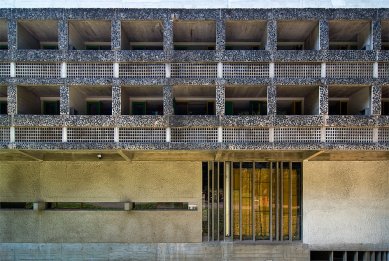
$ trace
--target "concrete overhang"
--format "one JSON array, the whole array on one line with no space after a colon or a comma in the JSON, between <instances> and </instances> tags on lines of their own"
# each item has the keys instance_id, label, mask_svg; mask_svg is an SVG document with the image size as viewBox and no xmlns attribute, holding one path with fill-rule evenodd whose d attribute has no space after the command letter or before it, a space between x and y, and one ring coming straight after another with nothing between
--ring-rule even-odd
<instances>
[{"instance_id":1,"label":"concrete overhang","mask_svg":"<svg viewBox=\"0 0 389 261\"><path fill-rule=\"evenodd\" d=\"M143 151L121 150L31 150L13 150L4 150L0 151L0 161L297 161L385 161L389 160L389 151L352 151L330 150L294 150L242 151L220 150L216 151L212 150L208 151L183 151L179 150L163 151Z\"/></svg>"}]
</instances>

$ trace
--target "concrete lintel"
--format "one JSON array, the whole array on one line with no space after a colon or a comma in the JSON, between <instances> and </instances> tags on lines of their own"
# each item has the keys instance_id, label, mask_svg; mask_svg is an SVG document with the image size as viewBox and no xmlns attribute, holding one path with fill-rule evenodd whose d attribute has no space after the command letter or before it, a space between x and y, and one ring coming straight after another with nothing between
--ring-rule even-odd
<instances>
[{"instance_id":1,"label":"concrete lintel","mask_svg":"<svg viewBox=\"0 0 389 261\"><path fill-rule=\"evenodd\" d=\"M44 160L40 157L33 155L33 153L20 150L18 150L19 153L27 157L36 161L42 161Z\"/></svg>"},{"instance_id":2,"label":"concrete lintel","mask_svg":"<svg viewBox=\"0 0 389 261\"><path fill-rule=\"evenodd\" d=\"M325 151L321 150L323 151L319 151L313 152L314 153L303 160L304 161L308 161L323 153Z\"/></svg>"},{"instance_id":3,"label":"concrete lintel","mask_svg":"<svg viewBox=\"0 0 389 261\"><path fill-rule=\"evenodd\" d=\"M133 158L133 153L127 151L119 150L118 149L118 154L124 159L127 161L131 162Z\"/></svg>"}]
</instances>

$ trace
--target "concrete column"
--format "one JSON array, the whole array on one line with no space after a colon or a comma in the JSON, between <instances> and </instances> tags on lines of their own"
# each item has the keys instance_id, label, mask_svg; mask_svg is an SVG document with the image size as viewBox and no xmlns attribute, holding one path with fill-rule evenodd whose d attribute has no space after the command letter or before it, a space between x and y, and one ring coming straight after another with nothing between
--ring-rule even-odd
<instances>
[{"instance_id":1,"label":"concrete column","mask_svg":"<svg viewBox=\"0 0 389 261\"><path fill-rule=\"evenodd\" d=\"M113 77L115 78L119 78L119 63L115 62L114 64L113 62Z\"/></svg>"},{"instance_id":2,"label":"concrete column","mask_svg":"<svg viewBox=\"0 0 389 261\"><path fill-rule=\"evenodd\" d=\"M173 17L169 17L163 20L163 45L164 51L167 55L167 57L170 57L171 56L174 49L173 40Z\"/></svg>"},{"instance_id":3,"label":"concrete column","mask_svg":"<svg viewBox=\"0 0 389 261\"><path fill-rule=\"evenodd\" d=\"M166 129L166 142L171 142L171 129L172 128L168 127Z\"/></svg>"},{"instance_id":4,"label":"concrete column","mask_svg":"<svg viewBox=\"0 0 389 261\"><path fill-rule=\"evenodd\" d=\"M67 64L66 62L62 62L61 65L61 78L67 78Z\"/></svg>"},{"instance_id":5,"label":"concrete column","mask_svg":"<svg viewBox=\"0 0 389 261\"><path fill-rule=\"evenodd\" d=\"M117 116L121 115L121 88L120 84L117 80L113 82L112 91L112 114L113 116Z\"/></svg>"},{"instance_id":6,"label":"concrete column","mask_svg":"<svg viewBox=\"0 0 389 261\"><path fill-rule=\"evenodd\" d=\"M219 143L223 142L223 130L222 126L220 126L218 127L218 131L217 135L218 141Z\"/></svg>"},{"instance_id":7,"label":"concrete column","mask_svg":"<svg viewBox=\"0 0 389 261\"><path fill-rule=\"evenodd\" d=\"M223 63L219 62L217 65L217 78L222 79L223 77Z\"/></svg>"},{"instance_id":8,"label":"concrete column","mask_svg":"<svg viewBox=\"0 0 389 261\"><path fill-rule=\"evenodd\" d=\"M114 50L120 50L121 48L121 21L115 14L115 16L111 21L111 49Z\"/></svg>"},{"instance_id":9,"label":"concrete column","mask_svg":"<svg viewBox=\"0 0 389 261\"><path fill-rule=\"evenodd\" d=\"M16 127L12 126L10 128L10 141L11 143L15 142L15 128Z\"/></svg>"},{"instance_id":10,"label":"concrete column","mask_svg":"<svg viewBox=\"0 0 389 261\"><path fill-rule=\"evenodd\" d=\"M270 62L269 65L269 78L274 78L275 76L275 64L274 62Z\"/></svg>"},{"instance_id":11,"label":"concrete column","mask_svg":"<svg viewBox=\"0 0 389 261\"><path fill-rule=\"evenodd\" d=\"M63 115L69 115L70 111L69 103L70 97L70 93L69 86L67 86L66 84L60 86L60 114Z\"/></svg>"},{"instance_id":12,"label":"concrete column","mask_svg":"<svg viewBox=\"0 0 389 261\"><path fill-rule=\"evenodd\" d=\"M275 20L268 20L267 23L267 31L266 44L265 49L270 51L278 49L277 48L277 21Z\"/></svg>"},{"instance_id":13,"label":"concrete column","mask_svg":"<svg viewBox=\"0 0 389 261\"><path fill-rule=\"evenodd\" d=\"M382 89L380 85L373 85L372 87L371 85L371 90L370 97L371 97L370 101L370 105L371 111L370 110L371 115L380 115L381 113L381 105Z\"/></svg>"},{"instance_id":14,"label":"concrete column","mask_svg":"<svg viewBox=\"0 0 389 261\"><path fill-rule=\"evenodd\" d=\"M381 21L379 20L373 20L371 26L371 36L372 46L372 50L380 50L381 48Z\"/></svg>"},{"instance_id":15,"label":"concrete column","mask_svg":"<svg viewBox=\"0 0 389 261\"><path fill-rule=\"evenodd\" d=\"M373 129L373 142L376 143L378 142L378 128L376 127L374 128Z\"/></svg>"},{"instance_id":16,"label":"concrete column","mask_svg":"<svg viewBox=\"0 0 389 261\"><path fill-rule=\"evenodd\" d=\"M321 127L320 131L321 131L320 141L324 143L325 141L326 143L326 128L325 127Z\"/></svg>"},{"instance_id":17,"label":"concrete column","mask_svg":"<svg viewBox=\"0 0 389 261\"><path fill-rule=\"evenodd\" d=\"M320 85L322 86L319 86L319 115L328 115L328 86L324 85Z\"/></svg>"},{"instance_id":18,"label":"concrete column","mask_svg":"<svg viewBox=\"0 0 389 261\"><path fill-rule=\"evenodd\" d=\"M225 114L225 88L224 83L218 83L217 81L216 86L216 115L218 115L220 116Z\"/></svg>"},{"instance_id":19,"label":"concrete column","mask_svg":"<svg viewBox=\"0 0 389 261\"><path fill-rule=\"evenodd\" d=\"M269 130L269 142L273 143L274 141L274 127L270 127Z\"/></svg>"},{"instance_id":20,"label":"concrete column","mask_svg":"<svg viewBox=\"0 0 389 261\"><path fill-rule=\"evenodd\" d=\"M321 78L326 78L326 63L321 63Z\"/></svg>"},{"instance_id":21,"label":"concrete column","mask_svg":"<svg viewBox=\"0 0 389 261\"><path fill-rule=\"evenodd\" d=\"M10 77L15 78L16 76L16 64L15 62L11 62L10 65Z\"/></svg>"},{"instance_id":22,"label":"concrete column","mask_svg":"<svg viewBox=\"0 0 389 261\"><path fill-rule=\"evenodd\" d=\"M114 142L118 143L119 141L119 127L114 127Z\"/></svg>"},{"instance_id":23,"label":"concrete column","mask_svg":"<svg viewBox=\"0 0 389 261\"><path fill-rule=\"evenodd\" d=\"M67 50L69 49L68 38L69 37L68 32L69 32L68 27L68 22L66 19L62 19L58 21L58 49L61 50Z\"/></svg>"},{"instance_id":24,"label":"concrete column","mask_svg":"<svg viewBox=\"0 0 389 261\"><path fill-rule=\"evenodd\" d=\"M164 115L172 115L174 114L173 99L173 87L171 86L163 86L163 109Z\"/></svg>"},{"instance_id":25,"label":"concrete column","mask_svg":"<svg viewBox=\"0 0 389 261\"><path fill-rule=\"evenodd\" d=\"M379 62L374 62L373 65L373 78L379 78L378 63Z\"/></svg>"},{"instance_id":26,"label":"concrete column","mask_svg":"<svg viewBox=\"0 0 389 261\"><path fill-rule=\"evenodd\" d=\"M17 86L14 84L10 84L7 88L7 110L9 115L17 114Z\"/></svg>"},{"instance_id":27,"label":"concrete column","mask_svg":"<svg viewBox=\"0 0 389 261\"><path fill-rule=\"evenodd\" d=\"M10 51L14 51L17 50L17 20L15 19L11 19L7 21L8 23L8 48Z\"/></svg>"},{"instance_id":28,"label":"concrete column","mask_svg":"<svg viewBox=\"0 0 389 261\"><path fill-rule=\"evenodd\" d=\"M223 18L221 17L219 17L216 21L216 51L219 52L223 52L225 49L225 22Z\"/></svg>"},{"instance_id":29,"label":"concrete column","mask_svg":"<svg viewBox=\"0 0 389 261\"><path fill-rule=\"evenodd\" d=\"M165 70L166 78L171 78L171 63L166 63L165 66Z\"/></svg>"},{"instance_id":30,"label":"concrete column","mask_svg":"<svg viewBox=\"0 0 389 261\"><path fill-rule=\"evenodd\" d=\"M276 109L277 95L276 86L273 84L272 84L267 87L267 114L270 115L276 115Z\"/></svg>"},{"instance_id":31,"label":"concrete column","mask_svg":"<svg viewBox=\"0 0 389 261\"><path fill-rule=\"evenodd\" d=\"M328 50L329 48L329 25L327 20L319 20L319 44L320 50Z\"/></svg>"},{"instance_id":32,"label":"concrete column","mask_svg":"<svg viewBox=\"0 0 389 261\"><path fill-rule=\"evenodd\" d=\"M68 140L67 135L67 127L62 127L62 142L67 142L67 138Z\"/></svg>"}]
</instances>

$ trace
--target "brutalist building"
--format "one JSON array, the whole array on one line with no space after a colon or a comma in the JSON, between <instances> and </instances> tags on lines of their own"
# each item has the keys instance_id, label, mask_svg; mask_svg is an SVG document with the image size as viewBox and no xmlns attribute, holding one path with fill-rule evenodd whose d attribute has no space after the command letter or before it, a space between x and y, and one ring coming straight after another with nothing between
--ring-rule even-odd
<instances>
[{"instance_id":1,"label":"brutalist building","mask_svg":"<svg viewBox=\"0 0 389 261\"><path fill-rule=\"evenodd\" d=\"M389 47L389 9L49 9L0 9L0 259L8 260L28 258L48 259L183 259L344 260L389 261Z\"/></svg>"}]
</instances>

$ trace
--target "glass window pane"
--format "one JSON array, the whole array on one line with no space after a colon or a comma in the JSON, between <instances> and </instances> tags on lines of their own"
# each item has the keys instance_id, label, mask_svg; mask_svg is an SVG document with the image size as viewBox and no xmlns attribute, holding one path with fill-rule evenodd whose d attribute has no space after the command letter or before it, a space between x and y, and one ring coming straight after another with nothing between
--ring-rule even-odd
<instances>
[{"instance_id":1,"label":"glass window pane","mask_svg":"<svg viewBox=\"0 0 389 261\"><path fill-rule=\"evenodd\" d=\"M270 163L255 163L255 180L254 199L255 221L255 240L270 240Z\"/></svg>"},{"instance_id":2,"label":"glass window pane","mask_svg":"<svg viewBox=\"0 0 389 261\"><path fill-rule=\"evenodd\" d=\"M253 163L248 162L246 163L242 163L241 175L242 175L241 179L242 185L242 239L248 240L252 239L252 189L253 165Z\"/></svg>"},{"instance_id":3,"label":"glass window pane","mask_svg":"<svg viewBox=\"0 0 389 261\"><path fill-rule=\"evenodd\" d=\"M232 172L233 178L233 189L232 193L233 201L233 238L235 239L239 239L240 237L239 215L240 197L240 163L233 163L233 174Z\"/></svg>"}]
</instances>

